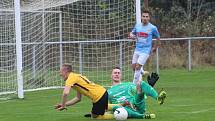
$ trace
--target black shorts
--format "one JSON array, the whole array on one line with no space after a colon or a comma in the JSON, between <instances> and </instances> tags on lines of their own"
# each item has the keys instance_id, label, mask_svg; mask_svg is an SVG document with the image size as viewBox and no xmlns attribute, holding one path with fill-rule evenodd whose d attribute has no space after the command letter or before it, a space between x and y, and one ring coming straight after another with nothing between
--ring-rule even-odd
<instances>
[{"instance_id":1,"label":"black shorts","mask_svg":"<svg viewBox=\"0 0 215 121\"><path fill-rule=\"evenodd\" d=\"M92 114L99 115L104 115L105 111L108 107L108 92L106 91L102 97L101 96L100 100L95 103L93 103L92 112Z\"/></svg>"}]
</instances>

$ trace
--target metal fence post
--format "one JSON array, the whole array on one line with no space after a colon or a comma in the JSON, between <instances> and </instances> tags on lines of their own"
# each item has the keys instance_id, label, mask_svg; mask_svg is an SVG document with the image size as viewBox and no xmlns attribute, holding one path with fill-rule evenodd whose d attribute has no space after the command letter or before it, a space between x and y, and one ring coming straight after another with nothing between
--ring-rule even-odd
<instances>
[{"instance_id":1,"label":"metal fence post","mask_svg":"<svg viewBox=\"0 0 215 121\"><path fill-rule=\"evenodd\" d=\"M191 55L192 57L191 46L191 39L189 39L188 42L188 71L191 71L192 67L192 58Z\"/></svg>"},{"instance_id":2,"label":"metal fence post","mask_svg":"<svg viewBox=\"0 0 215 121\"><path fill-rule=\"evenodd\" d=\"M159 75L159 48L157 48L156 55L156 71Z\"/></svg>"}]
</instances>

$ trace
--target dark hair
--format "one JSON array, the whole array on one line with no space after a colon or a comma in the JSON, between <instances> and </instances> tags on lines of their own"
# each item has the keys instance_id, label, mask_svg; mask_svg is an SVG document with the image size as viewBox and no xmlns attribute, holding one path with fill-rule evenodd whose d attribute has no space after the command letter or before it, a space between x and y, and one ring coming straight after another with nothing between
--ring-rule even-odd
<instances>
[{"instance_id":1,"label":"dark hair","mask_svg":"<svg viewBox=\"0 0 215 121\"><path fill-rule=\"evenodd\" d=\"M64 67L67 72L72 72L72 66L68 64L63 64L62 66Z\"/></svg>"},{"instance_id":2,"label":"dark hair","mask_svg":"<svg viewBox=\"0 0 215 121\"><path fill-rule=\"evenodd\" d=\"M117 69L121 70L121 68L117 66L112 69Z\"/></svg>"},{"instance_id":3,"label":"dark hair","mask_svg":"<svg viewBox=\"0 0 215 121\"><path fill-rule=\"evenodd\" d=\"M150 17L151 15L151 14L149 10L143 10L142 14L143 13L148 13Z\"/></svg>"}]
</instances>

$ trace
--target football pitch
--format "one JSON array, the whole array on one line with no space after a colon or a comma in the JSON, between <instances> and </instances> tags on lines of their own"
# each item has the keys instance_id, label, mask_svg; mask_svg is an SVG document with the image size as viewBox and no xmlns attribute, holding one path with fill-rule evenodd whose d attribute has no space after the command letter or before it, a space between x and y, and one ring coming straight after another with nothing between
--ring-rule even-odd
<instances>
[{"instance_id":1,"label":"football pitch","mask_svg":"<svg viewBox=\"0 0 215 121\"><path fill-rule=\"evenodd\" d=\"M147 103L147 112L156 114L156 119L127 119L133 121L145 120L162 121L213 121L215 117L215 68L208 68L206 69L196 69L190 72L186 70L180 70L176 69L170 70L162 70L160 73L160 78L156 85L155 84L155 89L159 91L162 87L167 93L167 99L165 103L161 106L157 104L158 103L148 96ZM85 118L83 115L90 112L91 108L91 103L88 98L84 97L81 102L71 107L64 111L58 111L54 110L53 105L59 102L61 97L62 89L53 89L49 90L30 92L25 92L25 99L20 99L0 100L0 121L80 121L95 120L93 119ZM71 99L75 93L72 93L70 97Z\"/></svg>"}]
</instances>

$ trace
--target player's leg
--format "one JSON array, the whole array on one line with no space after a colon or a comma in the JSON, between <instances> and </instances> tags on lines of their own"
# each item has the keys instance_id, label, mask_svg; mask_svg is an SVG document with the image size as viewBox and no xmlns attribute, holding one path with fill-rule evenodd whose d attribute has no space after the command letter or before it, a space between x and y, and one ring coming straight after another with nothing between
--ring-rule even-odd
<instances>
[{"instance_id":1,"label":"player's leg","mask_svg":"<svg viewBox=\"0 0 215 121\"><path fill-rule=\"evenodd\" d=\"M134 72L135 70L135 66L136 68L137 61L139 57L140 56L136 53L134 53L132 59L132 68Z\"/></svg>"},{"instance_id":2,"label":"player's leg","mask_svg":"<svg viewBox=\"0 0 215 121\"><path fill-rule=\"evenodd\" d=\"M140 80L144 79L142 78L148 76L150 73L148 71L144 71L143 66L141 68L141 74L142 76L138 79Z\"/></svg>"},{"instance_id":3,"label":"player's leg","mask_svg":"<svg viewBox=\"0 0 215 121\"><path fill-rule=\"evenodd\" d=\"M137 111L134 110L128 107L124 107L128 113L128 118L132 118L141 119L151 119L155 118L155 114L142 114Z\"/></svg>"},{"instance_id":4,"label":"player's leg","mask_svg":"<svg viewBox=\"0 0 215 121\"><path fill-rule=\"evenodd\" d=\"M105 93L98 102L94 103L93 102L92 112L91 110L92 116L91 114L92 118L101 119L113 119L113 114L105 113L106 109L107 111L108 105L108 94L106 91Z\"/></svg>"},{"instance_id":5,"label":"player's leg","mask_svg":"<svg viewBox=\"0 0 215 121\"><path fill-rule=\"evenodd\" d=\"M129 107L124 107L128 113L128 118L132 118L143 119L144 118L144 114L139 113L138 111L134 110Z\"/></svg>"},{"instance_id":6,"label":"player's leg","mask_svg":"<svg viewBox=\"0 0 215 121\"><path fill-rule=\"evenodd\" d=\"M136 92L138 92L135 96L134 101L133 101L136 108L136 110L139 114L143 114L142 115L141 117L147 119L151 119L155 118L155 114L145 114L146 110L146 106L144 94L142 94L142 91L140 94L141 89L137 87L137 89L138 89L140 90Z\"/></svg>"},{"instance_id":7,"label":"player's leg","mask_svg":"<svg viewBox=\"0 0 215 121\"><path fill-rule=\"evenodd\" d=\"M158 97L158 94L156 90L147 83L143 81L141 81L141 85L142 93L145 94L147 95L145 96L150 96L154 98L156 101Z\"/></svg>"},{"instance_id":8,"label":"player's leg","mask_svg":"<svg viewBox=\"0 0 215 121\"><path fill-rule=\"evenodd\" d=\"M144 118L144 114L141 114L134 109L133 109L130 107L126 106L124 107L125 109L128 113L128 118L134 118L143 119ZM114 106L113 108L113 112L118 108L122 107L120 106Z\"/></svg>"},{"instance_id":9,"label":"player's leg","mask_svg":"<svg viewBox=\"0 0 215 121\"><path fill-rule=\"evenodd\" d=\"M160 105L162 105L163 104L165 99L166 99L166 92L163 90L160 91L158 95L157 91L155 89L145 82L143 81L141 81L141 87L143 96L145 94L148 96L150 96L156 100L157 100Z\"/></svg>"},{"instance_id":10,"label":"player's leg","mask_svg":"<svg viewBox=\"0 0 215 121\"><path fill-rule=\"evenodd\" d=\"M140 69L141 67L142 66L137 63L139 56L139 54L134 52L132 60L132 67L134 71L134 76L133 83L136 84L137 80L138 82L139 77L141 74L141 70Z\"/></svg>"},{"instance_id":11,"label":"player's leg","mask_svg":"<svg viewBox=\"0 0 215 121\"><path fill-rule=\"evenodd\" d=\"M140 72L144 72L144 71L143 67L147 60L149 56L149 54L148 54L143 53L139 55L136 66L135 70L134 79L133 81L136 85L136 82L142 80L141 77L142 77L142 73Z\"/></svg>"},{"instance_id":12,"label":"player's leg","mask_svg":"<svg viewBox=\"0 0 215 121\"><path fill-rule=\"evenodd\" d=\"M155 114L145 114L145 102L143 101L144 102L140 102L136 105L136 109L134 109L130 107L126 106L124 107L128 113L128 118L145 119L143 118L147 119L151 119L155 118ZM117 109L118 108L120 107L118 106L117 106L113 108L114 110L113 111ZM140 113L141 112L143 113Z\"/></svg>"},{"instance_id":13,"label":"player's leg","mask_svg":"<svg viewBox=\"0 0 215 121\"><path fill-rule=\"evenodd\" d=\"M146 106L144 96L143 94L136 94L135 97L134 106L135 104L136 109L139 113L144 114L146 110Z\"/></svg>"},{"instance_id":14,"label":"player's leg","mask_svg":"<svg viewBox=\"0 0 215 121\"><path fill-rule=\"evenodd\" d=\"M165 91L162 89L159 93L158 98L158 102L161 106L163 104L166 98L166 94L167 95Z\"/></svg>"},{"instance_id":15,"label":"player's leg","mask_svg":"<svg viewBox=\"0 0 215 121\"><path fill-rule=\"evenodd\" d=\"M145 95L143 91L142 90L141 83L143 82L139 81L136 86L137 94L136 93L133 99L133 101L132 101L135 106L137 111L142 114L144 114L146 109L145 106L146 105L145 102L145 96L144 98Z\"/></svg>"},{"instance_id":16,"label":"player's leg","mask_svg":"<svg viewBox=\"0 0 215 121\"><path fill-rule=\"evenodd\" d=\"M133 83L136 84L137 84L138 80L139 82L140 80L139 81L140 77L142 77L141 72L141 67L143 66L137 63L135 69Z\"/></svg>"},{"instance_id":17,"label":"player's leg","mask_svg":"<svg viewBox=\"0 0 215 121\"><path fill-rule=\"evenodd\" d=\"M137 61L138 64L142 65L141 72L141 73L145 74L143 73L149 73L146 71L144 71L144 66L148 59L149 58L149 54L141 53L139 56L138 60Z\"/></svg>"},{"instance_id":18,"label":"player's leg","mask_svg":"<svg viewBox=\"0 0 215 121\"><path fill-rule=\"evenodd\" d=\"M114 109L114 107L118 106L119 107L124 105L122 104L108 104L108 109L106 110L111 111Z\"/></svg>"},{"instance_id":19,"label":"player's leg","mask_svg":"<svg viewBox=\"0 0 215 121\"><path fill-rule=\"evenodd\" d=\"M147 119L152 119L156 118L156 115L154 114L144 114L144 118Z\"/></svg>"}]
</instances>

